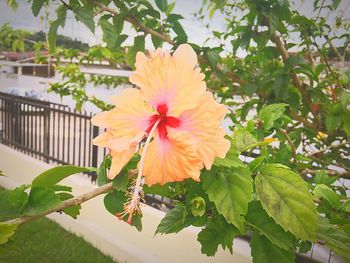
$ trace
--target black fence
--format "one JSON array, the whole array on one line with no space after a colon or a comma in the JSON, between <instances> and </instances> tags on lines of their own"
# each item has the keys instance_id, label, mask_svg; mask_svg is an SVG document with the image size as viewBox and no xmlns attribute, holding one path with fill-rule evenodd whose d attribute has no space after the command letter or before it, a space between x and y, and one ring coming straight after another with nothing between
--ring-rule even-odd
<instances>
[{"instance_id":1,"label":"black fence","mask_svg":"<svg viewBox=\"0 0 350 263\"><path fill-rule=\"evenodd\" d=\"M67 164L97 167L107 153L105 148L94 146L92 144L92 139L100 133L99 127L91 125L91 119L92 115L75 111L64 105L25 97L17 96L0 92L0 141L1 143L47 163ZM146 196L146 203L161 210L167 210L172 207L170 199L152 195L153 196ZM88 173L92 180L96 180L96 173Z\"/></svg>"}]
</instances>

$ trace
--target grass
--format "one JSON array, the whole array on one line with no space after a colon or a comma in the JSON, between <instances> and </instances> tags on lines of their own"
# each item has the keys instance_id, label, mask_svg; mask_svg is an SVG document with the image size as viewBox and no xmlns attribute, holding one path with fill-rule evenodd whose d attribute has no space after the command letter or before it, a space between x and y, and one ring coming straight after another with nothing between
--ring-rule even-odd
<instances>
[{"instance_id":1,"label":"grass","mask_svg":"<svg viewBox=\"0 0 350 263\"><path fill-rule=\"evenodd\" d=\"M66 231L56 223L46 218L42 218L31 222L27 223L20 227L18 229L10 241L0 247L0 263L42 263L47 262L54 263L58 262L77 263L115 263L112 258L103 254L82 238Z\"/></svg>"}]
</instances>

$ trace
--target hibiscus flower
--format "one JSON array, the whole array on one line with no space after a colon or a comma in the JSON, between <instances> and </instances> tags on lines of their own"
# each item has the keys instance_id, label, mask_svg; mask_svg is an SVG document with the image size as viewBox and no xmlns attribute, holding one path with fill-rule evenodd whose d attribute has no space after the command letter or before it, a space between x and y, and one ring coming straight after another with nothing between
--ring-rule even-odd
<instances>
[{"instance_id":1,"label":"hibiscus flower","mask_svg":"<svg viewBox=\"0 0 350 263\"><path fill-rule=\"evenodd\" d=\"M143 140L147 138L146 142L141 150L141 158L138 169L139 173L135 189L139 189L142 175L147 185L160 184L179 181L189 178L199 181L200 171L203 167L210 169L216 157L224 158L230 146L229 141L224 138L225 133L221 125L227 110L224 105L217 103L210 92L206 91L206 85L204 81L204 75L197 66L197 57L190 45L184 44L179 46L172 55L159 49L146 55L138 51L136 58L136 69L130 77L130 81L140 89L128 88L124 89L120 96L113 97L112 102L116 107L110 111L97 114L91 119L94 125L106 128L106 132L93 139L93 144L109 148L112 159L112 164L108 176L111 180L118 175L122 168L131 158ZM133 196L138 198L138 193Z\"/></svg>"}]
</instances>

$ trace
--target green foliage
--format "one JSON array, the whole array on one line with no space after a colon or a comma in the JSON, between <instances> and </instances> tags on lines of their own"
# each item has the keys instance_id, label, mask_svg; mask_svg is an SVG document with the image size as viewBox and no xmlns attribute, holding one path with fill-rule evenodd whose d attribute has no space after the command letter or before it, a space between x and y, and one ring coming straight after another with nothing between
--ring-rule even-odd
<instances>
[{"instance_id":1,"label":"green foliage","mask_svg":"<svg viewBox=\"0 0 350 263\"><path fill-rule=\"evenodd\" d=\"M74 10L74 12L76 16L77 20L83 23L89 28L92 33L94 33L95 29L95 23L93 19L94 16L92 14L88 9L83 7L79 7Z\"/></svg>"},{"instance_id":2,"label":"green foliage","mask_svg":"<svg viewBox=\"0 0 350 263\"><path fill-rule=\"evenodd\" d=\"M245 218L248 225L252 226L256 231L258 231L266 237L273 245L285 250L294 250L294 240L293 235L288 232L284 231L282 227L275 222L266 212L262 207L260 202L254 201L249 204L249 209L247 214Z\"/></svg>"},{"instance_id":3,"label":"green foliage","mask_svg":"<svg viewBox=\"0 0 350 263\"><path fill-rule=\"evenodd\" d=\"M167 0L155 0L155 2L157 6L161 11L166 12L167 10L168 5Z\"/></svg>"},{"instance_id":4,"label":"green foliage","mask_svg":"<svg viewBox=\"0 0 350 263\"><path fill-rule=\"evenodd\" d=\"M47 0L33 0L32 5L32 14L33 12L34 16L37 16L39 13L44 4L47 3Z\"/></svg>"},{"instance_id":5,"label":"green foliage","mask_svg":"<svg viewBox=\"0 0 350 263\"><path fill-rule=\"evenodd\" d=\"M107 177L108 171L111 165L111 157L110 155L106 155L104 158L104 159L100 165L97 174L97 182L98 186L101 186L105 184L109 181Z\"/></svg>"},{"instance_id":6,"label":"green foliage","mask_svg":"<svg viewBox=\"0 0 350 263\"><path fill-rule=\"evenodd\" d=\"M39 215L44 213L50 210L55 208L62 203L61 199L56 195L54 191L47 187L41 186L33 186L31 189L29 196L27 205L23 213L26 215L30 216Z\"/></svg>"},{"instance_id":7,"label":"green foliage","mask_svg":"<svg viewBox=\"0 0 350 263\"><path fill-rule=\"evenodd\" d=\"M6 223L0 222L0 245L4 244L8 241L11 236L13 236L18 226L18 224L10 223Z\"/></svg>"},{"instance_id":8,"label":"green foliage","mask_svg":"<svg viewBox=\"0 0 350 263\"><path fill-rule=\"evenodd\" d=\"M337 208L339 207L341 203L340 200L339 196L330 188L327 186L323 184L317 184L315 188L313 192L314 192L314 196L318 198L322 198L324 199L332 205L332 207Z\"/></svg>"},{"instance_id":9,"label":"green foliage","mask_svg":"<svg viewBox=\"0 0 350 263\"><path fill-rule=\"evenodd\" d=\"M214 202L217 209L223 215L227 221L237 227L242 233L244 230L244 216L248 210L248 203L250 202L253 190L251 173L249 169L245 168L237 168L225 169L221 168L216 169L215 167L209 172L203 172L201 177L203 181L203 188L208 195L210 201Z\"/></svg>"},{"instance_id":10,"label":"green foliage","mask_svg":"<svg viewBox=\"0 0 350 263\"><path fill-rule=\"evenodd\" d=\"M315 240L316 234L316 216L317 218L316 208L311 194L306 183L302 179L301 177L289 169L289 168L279 164L268 164L260 169L260 171L255 180L255 185L257 193L262 205L268 214L279 224L285 229L289 231L302 240Z\"/></svg>"},{"instance_id":11,"label":"green foliage","mask_svg":"<svg viewBox=\"0 0 350 263\"><path fill-rule=\"evenodd\" d=\"M75 205L66 208L62 210L64 213L70 216L75 219L77 219L77 218L80 213L81 205ZM61 192L57 194L60 199L60 200L64 201L70 199L74 197L72 194L64 192Z\"/></svg>"},{"instance_id":12,"label":"green foliage","mask_svg":"<svg viewBox=\"0 0 350 263\"><path fill-rule=\"evenodd\" d=\"M106 195L104 198L104 205L108 212L117 217L124 211L124 204L126 203L127 199L125 193L120 191L114 190ZM131 225L135 227L138 231L142 231L142 227L141 216L137 214L136 214L132 216ZM122 221L127 221L129 215L128 214L120 219L124 220Z\"/></svg>"},{"instance_id":13,"label":"green foliage","mask_svg":"<svg viewBox=\"0 0 350 263\"><path fill-rule=\"evenodd\" d=\"M285 250L277 246L270 242L270 240L265 237L266 236L261 235L257 232L253 232L253 233L250 245L251 245L251 252L253 260L254 263L258 263L281 262L291 262L289 263L295 262L295 257L293 252L291 251Z\"/></svg>"},{"instance_id":14,"label":"green foliage","mask_svg":"<svg viewBox=\"0 0 350 263\"><path fill-rule=\"evenodd\" d=\"M341 229L331 224L328 219L319 216L318 220L317 237L321 240L322 240L331 248L337 253L340 255L344 256L345 258L349 260L350 258L350 237L349 233L346 233Z\"/></svg>"},{"instance_id":15,"label":"green foliage","mask_svg":"<svg viewBox=\"0 0 350 263\"><path fill-rule=\"evenodd\" d=\"M70 165L63 165L61 166L57 166L48 170L45 171L39 175L33 180L32 185L33 186L50 186L54 185L58 183L62 180L71 175L79 173L95 171L95 168L89 168L81 167Z\"/></svg>"},{"instance_id":16,"label":"green foliage","mask_svg":"<svg viewBox=\"0 0 350 263\"><path fill-rule=\"evenodd\" d=\"M178 204L178 205L165 215L165 216L161 221L156 230L155 234L159 234L157 233L163 234L176 233L180 231L191 224L191 218L187 216L189 215L185 206L181 204Z\"/></svg>"},{"instance_id":17,"label":"green foliage","mask_svg":"<svg viewBox=\"0 0 350 263\"><path fill-rule=\"evenodd\" d=\"M49 29L48 36L48 44L51 50L54 51L56 47L56 45L57 31L59 27L64 27L67 14L67 8L64 6L60 6L57 10L57 16L56 20L52 21Z\"/></svg>"},{"instance_id":18,"label":"green foliage","mask_svg":"<svg viewBox=\"0 0 350 263\"><path fill-rule=\"evenodd\" d=\"M268 130L274 127L276 121L281 118L285 110L285 107L288 105L286 104L281 103L279 104L273 104L265 106L259 111L259 117L262 122L264 126L264 129Z\"/></svg>"},{"instance_id":19,"label":"green foliage","mask_svg":"<svg viewBox=\"0 0 350 263\"><path fill-rule=\"evenodd\" d=\"M219 245L221 245L223 249L228 249L232 255L233 251L233 239L240 234L240 231L232 225L227 223L224 218L220 216L211 220L210 220L206 227L199 233L197 240L202 244L201 251L202 253L208 256L214 256L217 250Z\"/></svg>"},{"instance_id":20,"label":"green foliage","mask_svg":"<svg viewBox=\"0 0 350 263\"><path fill-rule=\"evenodd\" d=\"M140 159L140 156L137 154L135 154L131 159L123 168L117 176L115 177L113 181L113 185L114 189L121 191L125 191L128 189L129 179L129 171L137 168L137 165Z\"/></svg>"}]
</instances>

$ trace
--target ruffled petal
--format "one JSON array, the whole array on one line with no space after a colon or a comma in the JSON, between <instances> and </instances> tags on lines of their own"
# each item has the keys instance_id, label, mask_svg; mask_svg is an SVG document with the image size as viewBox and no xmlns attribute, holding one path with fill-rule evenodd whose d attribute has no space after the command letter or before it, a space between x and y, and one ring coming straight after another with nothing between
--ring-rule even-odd
<instances>
[{"instance_id":1,"label":"ruffled petal","mask_svg":"<svg viewBox=\"0 0 350 263\"><path fill-rule=\"evenodd\" d=\"M143 53L139 52L136 58L136 69L130 77L130 81L139 87L146 101L155 109L160 105L166 105L168 110L167 113L168 116L177 116L184 111L193 108L197 106L202 95L205 93L206 85L203 80L205 76L201 73L199 68L195 68L197 61L197 55L189 44L184 44L179 46L172 57L168 52L163 52L159 49L154 52L150 52L150 56L146 57Z\"/></svg>"},{"instance_id":2,"label":"ruffled petal","mask_svg":"<svg viewBox=\"0 0 350 263\"><path fill-rule=\"evenodd\" d=\"M111 150L110 153L112 160L111 167L108 174L108 178L112 180L114 178L119 174L122 169L129 161L134 154L135 153L135 149L137 144L133 144L129 145L129 150L126 150L118 152Z\"/></svg>"},{"instance_id":3,"label":"ruffled petal","mask_svg":"<svg viewBox=\"0 0 350 263\"><path fill-rule=\"evenodd\" d=\"M113 135L117 137L122 137L126 136L131 137L140 137L140 134L143 134L148 127L149 123L149 119L152 114L152 110L150 106L144 101L139 90L132 88L128 88L123 90L122 94L118 96L112 97L112 101L116 106L115 108L109 111L103 112L96 115L91 120L93 125L113 130Z\"/></svg>"},{"instance_id":4,"label":"ruffled petal","mask_svg":"<svg viewBox=\"0 0 350 263\"><path fill-rule=\"evenodd\" d=\"M172 138L161 139L158 135L149 146L149 148L146 154L144 165L143 175L145 176L145 182L147 185L160 184L164 184L170 182L182 181L187 178L191 178L199 182L200 170L204 167L201 161L193 150L190 144L188 144L184 141L179 141Z\"/></svg>"},{"instance_id":5,"label":"ruffled petal","mask_svg":"<svg viewBox=\"0 0 350 263\"><path fill-rule=\"evenodd\" d=\"M134 154L139 141L142 138L136 139L138 138L123 137L119 138L115 137L112 130L107 130L109 131L103 133L97 137L93 139L93 144L99 146L108 148L110 150L110 154L112 158L112 162L111 167L108 174L108 179L112 179L117 176L123 167L127 164L130 159Z\"/></svg>"},{"instance_id":6,"label":"ruffled petal","mask_svg":"<svg viewBox=\"0 0 350 263\"><path fill-rule=\"evenodd\" d=\"M112 164L108 176L111 179L117 175L133 155L138 144L145 135L145 132L149 125L149 120L152 115L151 107L146 104L141 95L139 90L130 88L124 90L120 96L111 98L116 107L110 111L99 113L92 118L92 123L97 126L108 128L106 132L100 135L93 140L93 144L108 148L112 157Z\"/></svg>"},{"instance_id":7,"label":"ruffled petal","mask_svg":"<svg viewBox=\"0 0 350 263\"><path fill-rule=\"evenodd\" d=\"M216 157L224 158L230 147L230 142L224 138L225 134L221 124L227 111L224 105L217 103L210 92L206 92L202 97L198 107L184 112L178 117L181 123L179 130L189 132L192 136L192 141L194 141L195 148L198 155L207 169L210 169ZM169 136L176 137L176 129L169 129Z\"/></svg>"}]
</instances>

